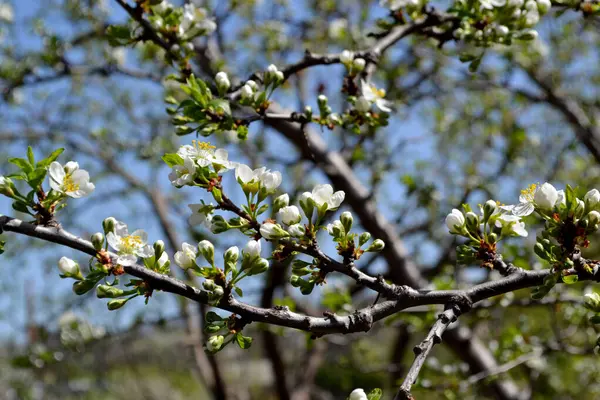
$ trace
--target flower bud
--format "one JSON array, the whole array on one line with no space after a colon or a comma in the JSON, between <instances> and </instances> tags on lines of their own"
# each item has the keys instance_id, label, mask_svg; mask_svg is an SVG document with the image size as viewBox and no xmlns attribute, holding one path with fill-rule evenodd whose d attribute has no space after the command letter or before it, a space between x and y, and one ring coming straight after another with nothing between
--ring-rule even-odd
<instances>
[{"instance_id":1,"label":"flower bud","mask_svg":"<svg viewBox=\"0 0 600 400\"><path fill-rule=\"evenodd\" d=\"M547 13L551 6L551 1L549 0L537 0L537 9L539 12L539 13L543 15L543 14Z\"/></svg>"},{"instance_id":2,"label":"flower bud","mask_svg":"<svg viewBox=\"0 0 600 400\"><path fill-rule=\"evenodd\" d=\"M535 191L534 197L534 201L537 206L543 209L547 210L551 210L557 202L558 198L558 191L551 184L546 182Z\"/></svg>"},{"instance_id":3,"label":"flower bud","mask_svg":"<svg viewBox=\"0 0 600 400\"><path fill-rule=\"evenodd\" d=\"M83 279L80 270L79 265L75 261L71 259L66 257L62 257L58 262L58 268L62 273L61 277L66 278L66 277L73 278L79 280Z\"/></svg>"},{"instance_id":4,"label":"flower bud","mask_svg":"<svg viewBox=\"0 0 600 400\"><path fill-rule=\"evenodd\" d=\"M346 233L348 233L351 231L353 224L353 218L352 214L348 211L344 211L340 216L340 220L344 228Z\"/></svg>"},{"instance_id":5,"label":"flower bud","mask_svg":"<svg viewBox=\"0 0 600 400\"><path fill-rule=\"evenodd\" d=\"M299 202L300 206L302 209L306 217L310 220L312 217L313 212L315 204L313 199L312 198L312 193L310 192L304 192L300 197Z\"/></svg>"},{"instance_id":6,"label":"flower bud","mask_svg":"<svg viewBox=\"0 0 600 400\"><path fill-rule=\"evenodd\" d=\"M273 212L277 212L284 207L287 207L289 203L289 195L286 193L277 197L273 202Z\"/></svg>"},{"instance_id":7,"label":"flower bud","mask_svg":"<svg viewBox=\"0 0 600 400\"><path fill-rule=\"evenodd\" d=\"M345 230L343 225L341 221L337 220L327 225L327 230L330 235L335 238L339 238L345 235Z\"/></svg>"},{"instance_id":8,"label":"flower bud","mask_svg":"<svg viewBox=\"0 0 600 400\"><path fill-rule=\"evenodd\" d=\"M216 336L212 336L207 340L206 347L208 352L215 352L219 350L220 350L223 345L224 341L224 337L221 335L214 335Z\"/></svg>"},{"instance_id":9,"label":"flower bud","mask_svg":"<svg viewBox=\"0 0 600 400\"><path fill-rule=\"evenodd\" d=\"M281 71L277 71L274 75L276 82L279 84L283 82L285 78L284 73Z\"/></svg>"},{"instance_id":10,"label":"flower bud","mask_svg":"<svg viewBox=\"0 0 600 400\"><path fill-rule=\"evenodd\" d=\"M241 98L244 100L252 99L254 95L254 92L252 88L247 84L246 84L242 87L241 92Z\"/></svg>"},{"instance_id":11,"label":"flower bud","mask_svg":"<svg viewBox=\"0 0 600 400\"><path fill-rule=\"evenodd\" d=\"M307 105L304 109L304 114L308 120L312 120L313 111L311 106Z\"/></svg>"},{"instance_id":12,"label":"flower bud","mask_svg":"<svg viewBox=\"0 0 600 400\"><path fill-rule=\"evenodd\" d=\"M239 256L239 248L236 246L232 246L225 251L224 255L224 259L225 263L231 263L235 265L237 263Z\"/></svg>"},{"instance_id":13,"label":"flower bud","mask_svg":"<svg viewBox=\"0 0 600 400\"><path fill-rule=\"evenodd\" d=\"M362 72L364 70L366 63L364 59L362 58L358 58L354 60L352 64L352 72L355 74Z\"/></svg>"},{"instance_id":14,"label":"flower bud","mask_svg":"<svg viewBox=\"0 0 600 400\"><path fill-rule=\"evenodd\" d=\"M282 229L282 227L277 224L271 223L263 223L260 228L260 234L266 239L272 240L284 238L289 237L289 233Z\"/></svg>"},{"instance_id":15,"label":"flower bud","mask_svg":"<svg viewBox=\"0 0 600 400\"><path fill-rule=\"evenodd\" d=\"M483 207L483 211L484 217L483 216L484 221L487 221L492 214L496 211L497 207L497 203L493 200L487 200Z\"/></svg>"},{"instance_id":16,"label":"flower bud","mask_svg":"<svg viewBox=\"0 0 600 400\"><path fill-rule=\"evenodd\" d=\"M93 280L82 280L75 282L73 285L73 289L74 293L78 295L82 295L86 293L95 287L97 281Z\"/></svg>"},{"instance_id":17,"label":"flower bud","mask_svg":"<svg viewBox=\"0 0 600 400\"><path fill-rule=\"evenodd\" d=\"M451 233L458 234L462 232L465 224L466 223L464 215L457 209L453 209L451 213L447 215L445 221L446 225Z\"/></svg>"},{"instance_id":18,"label":"flower bud","mask_svg":"<svg viewBox=\"0 0 600 400\"><path fill-rule=\"evenodd\" d=\"M104 220L102 224L104 231L105 234L107 234L114 231L114 228L117 221L114 217L109 217L105 219Z\"/></svg>"},{"instance_id":19,"label":"flower bud","mask_svg":"<svg viewBox=\"0 0 600 400\"><path fill-rule=\"evenodd\" d=\"M584 306L590 310L596 312L600 312L600 296L598 293L594 292L593 293L589 293L584 296L584 300L585 302Z\"/></svg>"},{"instance_id":20,"label":"flower bud","mask_svg":"<svg viewBox=\"0 0 600 400\"><path fill-rule=\"evenodd\" d=\"M9 178L2 176L0 176L0 194L4 195L10 198L14 198L15 196L15 191L16 189L13 181Z\"/></svg>"},{"instance_id":21,"label":"flower bud","mask_svg":"<svg viewBox=\"0 0 600 400\"><path fill-rule=\"evenodd\" d=\"M600 193L597 189L593 189L589 191L588 191L584 197L585 202L589 208L590 209L594 209L600 202Z\"/></svg>"},{"instance_id":22,"label":"flower bud","mask_svg":"<svg viewBox=\"0 0 600 400\"><path fill-rule=\"evenodd\" d=\"M219 93L222 95L226 93L229 89L231 85L228 76L225 72L221 71L216 74L215 79Z\"/></svg>"},{"instance_id":23,"label":"flower bud","mask_svg":"<svg viewBox=\"0 0 600 400\"><path fill-rule=\"evenodd\" d=\"M218 285L215 284L214 280L210 279L206 279L206 280L202 282L202 285L205 290L209 291L213 291Z\"/></svg>"},{"instance_id":24,"label":"flower bud","mask_svg":"<svg viewBox=\"0 0 600 400\"><path fill-rule=\"evenodd\" d=\"M129 299L112 299L114 300L110 300L107 304L108 310L116 310L124 306Z\"/></svg>"},{"instance_id":25,"label":"flower bud","mask_svg":"<svg viewBox=\"0 0 600 400\"><path fill-rule=\"evenodd\" d=\"M581 200L577 198L576 199L576 206L574 212L574 217L576 218L580 218L583 216L585 209L585 203Z\"/></svg>"},{"instance_id":26,"label":"flower bud","mask_svg":"<svg viewBox=\"0 0 600 400\"><path fill-rule=\"evenodd\" d=\"M286 206L280 209L279 213L278 213L282 221L286 225L290 225L297 224L301 219L300 211L297 207L292 205L293 206Z\"/></svg>"},{"instance_id":27,"label":"flower bud","mask_svg":"<svg viewBox=\"0 0 600 400\"><path fill-rule=\"evenodd\" d=\"M370 110L371 106L371 103L363 96L359 96L361 97L358 97L355 103L355 109L360 112L364 113Z\"/></svg>"},{"instance_id":28,"label":"flower bud","mask_svg":"<svg viewBox=\"0 0 600 400\"><path fill-rule=\"evenodd\" d=\"M363 232L359 237L359 247L363 246L366 243L370 240L371 236L372 235L368 232Z\"/></svg>"},{"instance_id":29,"label":"flower bud","mask_svg":"<svg viewBox=\"0 0 600 400\"><path fill-rule=\"evenodd\" d=\"M156 259L159 259L164 252L165 250L165 245L164 241L160 240L159 240L155 242L153 246L155 254Z\"/></svg>"},{"instance_id":30,"label":"flower bud","mask_svg":"<svg viewBox=\"0 0 600 400\"><path fill-rule=\"evenodd\" d=\"M589 223L592 227L600 222L600 212L593 210L595 211L591 211L588 215Z\"/></svg>"},{"instance_id":31,"label":"flower bud","mask_svg":"<svg viewBox=\"0 0 600 400\"><path fill-rule=\"evenodd\" d=\"M373 241L373 243L364 251L367 252L378 252L383 250L385 246L385 244L382 239L377 239Z\"/></svg>"},{"instance_id":32,"label":"flower bud","mask_svg":"<svg viewBox=\"0 0 600 400\"><path fill-rule=\"evenodd\" d=\"M252 259L253 258L259 257L261 252L261 245L260 241L252 240L250 240L247 244L243 252L244 256Z\"/></svg>"},{"instance_id":33,"label":"flower bud","mask_svg":"<svg viewBox=\"0 0 600 400\"><path fill-rule=\"evenodd\" d=\"M202 241L198 243L198 248L200 252L203 256L209 263L209 264L214 265L214 247L212 243L210 241L206 240L202 240Z\"/></svg>"},{"instance_id":34,"label":"flower bud","mask_svg":"<svg viewBox=\"0 0 600 400\"><path fill-rule=\"evenodd\" d=\"M99 285L96 289L96 294L98 298L115 298L120 297L124 295L124 291L114 286L104 285Z\"/></svg>"},{"instance_id":35,"label":"flower bud","mask_svg":"<svg viewBox=\"0 0 600 400\"><path fill-rule=\"evenodd\" d=\"M345 65L348 66L353 62L354 58L354 53L348 50L344 50L340 55L340 62Z\"/></svg>"},{"instance_id":36,"label":"flower bud","mask_svg":"<svg viewBox=\"0 0 600 400\"><path fill-rule=\"evenodd\" d=\"M252 89L253 93L254 92L258 90L258 84L253 80L249 80L244 84L248 86Z\"/></svg>"},{"instance_id":37,"label":"flower bud","mask_svg":"<svg viewBox=\"0 0 600 400\"><path fill-rule=\"evenodd\" d=\"M535 40L538 36L538 32L537 31L532 29L528 29L523 31L519 34L515 36L516 39L524 41L531 41Z\"/></svg>"},{"instance_id":38,"label":"flower bud","mask_svg":"<svg viewBox=\"0 0 600 400\"><path fill-rule=\"evenodd\" d=\"M359 388L354 390L353 390L348 398L348 400L368 400L368 398L364 390Z\"/></svg>"},{"instance_id":39,"label":"flower bud","mask_svg":"<svg viewBox=\"0 0 600 400\"><path fill-rule=\"evenodd\" d=\"M211 232L215 234L223 233L224 232L230 229L230 226L228 222L220 215L214 215L211 221Z\"/></svg>"},{"instance_id":40,"label":"flower bud","mask_svg":"<svg viewBox=\"0 0 600 400\"><path fill-rule=\"evenodd\" d=\"M477 230L479 226L479 223L478 216L473 212L470 211L466 213L466 223L467 227L471 230Z\"/></svg>"},{"instance_id":41,"label":"flower bud","mask_svg":"<svg viewBox=\"0 0 600 400\"><path fill-rule=\"evenodd\" d=\"M269 267L269 263L267 259L263 258L258 258L252 265L249 270L247 274L248 276L255 275L265 272L268 268Z\"/></svg>"},{"instance_id":42,"label":"flower bud","mask_svg":"<svg viewBox=\"0 0 600 400\"><path fill-rule=\"evenodd\" d=\"M328 98L324 95L322 94L318 96L317 100L318 102L319 108L325 107L326 106L328 102Z\"/></svg>"},{"instance_id":43,"label":"flower bud","mask_svg":"<svg viewBox=\"0 0 600 400\"><path fill-rule=\"evenodd\" d=\"M293 224L295 225L290 225L287 230L293 238L294 237L299 238L304 236L305 234L305 229L299 224Z\"/></svg>"},{"instance_id":44,"label":"flower bud","mask_svg":"<svg viewBox=\"0 0 600 400\"><path fill-rule=\"evenodd\" d=\"M91 242L95 250L100 251L103 247L105 238L103 234L101 232L97 232L91 236Z\"/></svg>"}]
</instances>

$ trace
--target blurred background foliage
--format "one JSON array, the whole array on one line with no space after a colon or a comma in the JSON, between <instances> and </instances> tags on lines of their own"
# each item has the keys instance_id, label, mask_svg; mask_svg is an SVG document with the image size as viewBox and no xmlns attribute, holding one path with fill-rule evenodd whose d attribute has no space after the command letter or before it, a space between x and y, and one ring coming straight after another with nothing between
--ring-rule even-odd
<instances>
[{"instance_id":1,"label":"blurred background foliage","mask_svg":"<svg viewBox=\"0 0 600 400\"><path fill-rule=\"evenodd\" d=\"M454 266L454 243L442 224L446 212L462 203L480 204L490 197L510 204L528 183L548 181L561 187L568 183L584 190L600 186L600 158L583 138L599 131L600 99L600 22L569 11L559 16L553 11L541 22L539 39L526 44L492 48L475 74L457 60L457 45L449 42L440 50L436 42L416 35L399 42L384 56L374 77L396 106L388 127L360 133L324 130L321 135L330 150L341 153L376 201L381 213L392 223L433 289L465 287L496 276L476 266ZM343 399L354 387L381 388L390 399L412 356L411 347L422 339L439 310L430 307L405 311L377 325L369 334L333 335L314 340L300 332L253 323L248 329L257 340L248 352L232 348L210 357L202 353L202 308L164 293L156 293L147 307L140 301L118 312L108 312L94 296L74 297L68 282L59 280L55 263L61 255L76 256L71 250L12 236L0 265L0 399L278 399ZM104 31L110 23L127 23L127 15L111 0L0 1L0 159L22 155L29 144L42 156L57 147L66 147L66 159L76 160L90 171L97 188L93 195L77 203L61 215L61 224L85 238L101 228L101 220L110 215L149 232L151 240L164 239L170 247L211 236L222 249L244 243L240 235L212 237L206 229L187 225L188 203L198 203L199 193L171 188L159 157L192 139L177 137L164 109L164 95L181 93L177 86L163 78L174 70L163 62L164 51L148 42L128 47L110 47ZM436 347L413 391L417 399L496 398L492 382L510 379L527 399L591 399L600 397L600 366L593 350L596 333L580 303L587 284L557 287L541 302L530 302L527 290L492 299L461 318L502 367L490 374L476 373L449 346ZM218 31L194 44L199 52L213 55L213 68L243 78L271 63L281 66L299 60L306 48L316 53L368 48L376 20L388 12L375 1L250 0L246 1L195 1L213 14ZM246 143L226 135L212 135L211 142L230 151L230 158L284 172L283 190L295 195L327 179L322 170L276 130L253 123ZM327 310L343 313L375 301L372 294L336 276L306 298L289 286L287 265L245 284L245 297L260 305L281 304L316 316ZM334 111L345 107L340 91L344 73L342 65L311 68L289 80L274 99L289 109L316 108L317 94L326 94ZM502 246L503 257L526 269L544 268L531 251L536 236L531 233L529 239ZM394 266L377 257L365 258L359 266L373 273L393 273ZM594 237L584 257L599 258L600 250ZM6 201L0 199L0 212L16 216ZM11 166L2 162L0 174L11 173ZM192 62L202 71L201 57ZM435 2L443 10L448 2Z\"/></svg>"}]
</instances>

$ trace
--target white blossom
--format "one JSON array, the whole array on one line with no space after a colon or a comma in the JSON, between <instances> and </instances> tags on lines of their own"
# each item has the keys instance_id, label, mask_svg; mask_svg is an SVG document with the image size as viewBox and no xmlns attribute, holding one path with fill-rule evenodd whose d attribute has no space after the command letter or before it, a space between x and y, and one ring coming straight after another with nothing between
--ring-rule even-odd
<instances>
[{"instance_id":1,"label":"white blossom","mask_svg":"<svg viewBox=\"0 0 600 400\"><path fill-rule=\"evenodd\" d=\"M415 6L419 4L419 0L380 0L380 6L388 8L393 11L394 11L399 9L410 5Z\"/></svg>"},{"instance_id":2,"label":"white blossom","mask_svg":"<svg viewBox=\"0 0 600 400\"><path fill-rule=\"evenodd\" d=\"M273 172L263 167L252 170L249 166L239 163L235 170L236 179L244 185L247 185L253 183L258 183L260 186L268 191L273 191L282 183L282 177L281 173L277 171Z\"/></svg>"},{"instance_id":3,"label":"white blossom","mask_svg":"<svg viewBox=\"0 0 600 400\"><path fill-rule=\"evenodd\" d=\"M519 220L521 218L515 215L506 214L502 214L496 221L495 225L503 230L500 232L504 235L515 236L527 237L528 233L525 228L525 224Z\"/></svg>"},{"instance_id":4,"label":"white blossom","mask_svg":"<svg viewBox=\"0 0 600 400\"><path fill-rule=\"evenodd\" d=\"M131 234L129 234L127 225L122 222L116 221L114 231L108 233L106 238L110 246L117 251L118 256L117 263L124 266L134 265L138 257L147 258L153 256L154 254L152 247L147 244L147 233L139 228Z\"/></svg>"},{"instance_id":5,"label":"white blossom","mask_svg":"<svg viewBox=\"0 0 600 400\"><path fill-rule=\"evenodd\" d=\"M198 203L200 204L188 204L188 206L192 212L192 214L189 218L188 221L192 226L203 225L207 228L211 228L212 223L212 213L214 209L212 202L210 205L204 204Z\"/></svg>"},{"instance_id":6,"label":"white blossom","mask_svg":"<svg viewBox=\"0 0 600 400\"><path fill-rule=\"evenodd\" d=\"M72 161L68 163L64 167L59 163L55 161L50 164L49 171L50 185L53 190L73 198L79 198L90 194L96 187L89 180L89 174L86 170L80 169L78 163Z\"/></svg>"},{"instance_id":7,"label":"white blossom","mask_svg":"<svg viewBox=\"0 0 600 400\"><path fill-rule=\"evenodd\" d=\"M254 95L254 90L247 84L246 84L242 87L241 92L241 98L244 99L252 99Z\"/></svg>"},{"instance_id":8,"label":"white blossom","mask_svg":"<svg viewBox=\"0 0 600 400\"><path fill-rule=\"evenodd\" d=\"M169 179L173 186L180 187L184 186L193 182L194 176L196 172L197 166L193 159L189 157L184 157L184 165L174 165L171 172L169 174Z\"/></svg>"},{"instance_id":9,"label":"white blossom","mask_svg":"<svg viewBox=\"0 0 600 400\"><path fill-rule=\"evenodd\" d=\"M227 170L232 168L236 165L228 160L228 152L223 149L217 149L209 143L193 140L191 145L187 145L181 146L177 153L181 157L185 160L186 157L192 159L196 165L203 167L212 166L216 169L223 169Z\"/></svg>"},{"instance_id":10,"label":"white blossom","mask_svg":"<svg viewBox=\"0 0 600 400\"><path fill-rule=\"evenodd\" d=\"M182 268L186 269L190 268L194 266L197 255L197 247L184 242L182 245L182 250L175 253L174 258L175 263Z\"/></svg>"},{"instance_id":11,"label":"white blossom","mask_svg":"<svg viewBox=\"0 0 600 400\"><path fill-rule=\"evenodd\" d=\"M334 193L332 185L326 184L321 184L323 185L318 185L313 188L312 192L306 192L301 195L301 201L306 202L309 198L313 201L320 210L326 203L327 205L326 210L336 210L340 206L343 201L345 197L345 191L338 191Z\"/></svg>"},{"instance_id":12,"label":"white blossom","mask_svg":"<svg viewBox=\"0 0 600 400\"><path fill-rule=\"evenodd\" d=\"M507 1L508 0L480 0L480 9L486 9L491 10L496 7L502 7L506 5Z\"/></svg>"},{"instance_id":13,"label":"white blossom","mask_svg":"<svg viewBox=\"0 0 600 400\"><path fill-rule=\"evenodd\" d=\"M520 217L530 215L535 209L536 204L540 208L549 210L552 209L559 199L559 192L550 183L545 183L539 187L535 184L530 185L527 189L522 190L519 199L519 204L515 205L500 206L503 211L508 211L513 214Z\"/></svg>"},{"instance_id":14,"label":"white blossom","mask_svg":"<svg viewBox=\"0 0 600 400\"><path fill-rule=\"evenodd\" d=\"M373 103L382 111L387 112L391 112L390 102L384 99L386 93L384 89L377 89L375 85L370 84L363 80L361 80L361 90L362 94L369 102Z\"/></svg>"},{"instance_id":15,"label":"white blossom","mask_svg":"<svg viewBox=\"0 0 600 400\"><path fill-rule=\"evenodd\" d=\"M550 9L551 5L551 1L549 0L537 0L537 8L539 12L539 13L544 14Z\"/></svg>"}]
</instances>

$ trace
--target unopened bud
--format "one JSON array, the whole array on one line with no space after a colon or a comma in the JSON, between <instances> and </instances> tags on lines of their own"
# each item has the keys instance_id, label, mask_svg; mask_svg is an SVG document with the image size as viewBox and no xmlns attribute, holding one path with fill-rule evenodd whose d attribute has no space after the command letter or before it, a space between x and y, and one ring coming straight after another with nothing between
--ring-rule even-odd
<instances>
[{"instance_id":1,"label":"unopened bud","mask_svg":"<svg viewBox=\"0 0 600 400\"><path fill-rule=\"evenodd\" d=\"M124 291L114 286L104 285L99 285L96 289L96 294L98 298L115 298L120 297L124 295Z\"/></svg>"},{"instance_id":2,"label":"unopened bud","mask_svg":"<svg viewBox=\"0 0 600 400\"><path fill-rule=\"evenodd\" d=\"M160 240L159 240L155 242L153 247L154 249L156 259L159 259L165 250L165 245L164 241Z\"/></svg>"},{"instance_id":3,"label":"unopened bud","mask_svg":"<svg viewBox=\"0 0 600 400\"><path fill-rule=\"evenodd\" d=\"M585 302L584 306L590 310L596 312L600 312L600 296L598 293L594 292L593 293L589 293L584 296L584 300Z\"/></svg>"},{"instance_id":4,"label":"unopened bud","mask_svg":"<svg viewBox=\"0 0 600 400\"><path fill-rule=\"evenodd\" d=\"M127 303L128 299L114 299L110 301L107 304L108 309L112 311L112 310L116 310L121 308L122 307Z\"/></svg>"},{"instance_id":5,"label":"unopened bud","mask_svg":"<svg viewBox=\"0 0 600 400\"><path fill-rule=\"evenodd\" d=\"M95 250L99 251L103 248L104 242L104 236L101 232L97 232L91 236L91 242Z\"/></svg>"},{"instance_id":6,"label":"unopened bud","mask_svg":"<svg viewBox=\"0 0 600 400\"><path fill-rule=\"evenodd\" d=\"M224 341L224 337L221 335L214 335L216 336L212 336L207 340L206 347L208 352L215 352L219 350L220 350L223 345Z\"/></svg>"},{"instance_id":7,"label":"unopened bud","mask_svg":"<svg viewBox=\"0 0 600 400\"><path fill-rule=\"evenodd\" d=\"M362 58L358 58L354 60L352 64L352 70L354 74L356 74L361 72L364 70L366 63L364 59Z\"/></svg>"},{"instance_id":8,"label":"unopened bud","mask_svg":"<svg viewBox=\"0 0 600 400\"><path fill-rule=\"evenodd\" d=\"M370 240L371 236L372 235L368 232L363 232L359 237L359 247L363 246L366 243Z\"/></svg>"},{"instance_id":9,"label":"unopened bud","mask_svg":"<svg viewBox=\"0 0 600 400\"><path fill-rule=\"evenodd\" d=\"M109 217L105 219L102 224L104 231L105 234L107 234L114 231L114 228L117 221L114 217Z\"/></svg>"},{"instance_id":10,"label":"unopened bud","mask_svg":"<svg viewBox=\"0 0 600 400\"><path fill-rule=\"evenodd\" d=\"M385 244L382 239L377 239L373 241L373 243L364 251L367 252L378 252L383 250L385 246Z\"/></svg>"},{"instance_id":11,"label":"unopened bud","mask_svg":"<svg viewBox=\"0 0 600 400\"><path fill-rule=\"evenodd\" d=\"M273 202L273 211L274 213L278 212L281 208L286 207L288 206L289 202L289 195L286 193L277 197Z\"/></svg>"},{"instance_id":12,"label":"unopened bud","mask_svg":"<svg viewBox=\"0 0 600 400\"><path fill-rule=\"evenodd\" d=\"M491 215L495 212L497 208L497 203L493 200L487 200L483 207L484 219L484 221L487 221Z\"/></svg>"},{"instance_id":13,"label":"unopened bud","mask_svg":"<svg viewBox=\"0 0 600 400\"><path fill-rule=\"evenodd\" d=\"M213 244L209 241L208 240L204 240L198 243L198 248L200 252L209 263L209 264L214 265L214 248Z\"/></svg>"},{"instance_id":14,"label":"unopened bud","mask_svg":"<svg viewBox=\"0 0 600 400\"><path fill-rule=\"evenodd\" d=\"M341 214L340 219L341 222L344 228L346 233L348 233L351 231L353 224L353 217L351 213L347 211L346 211Z\"/></svg>"}]
</instances>

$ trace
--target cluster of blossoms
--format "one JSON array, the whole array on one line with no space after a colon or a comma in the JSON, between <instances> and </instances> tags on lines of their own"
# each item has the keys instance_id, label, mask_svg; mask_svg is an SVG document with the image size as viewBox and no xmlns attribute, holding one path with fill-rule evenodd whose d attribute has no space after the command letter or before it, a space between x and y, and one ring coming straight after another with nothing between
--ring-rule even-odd
<instances>
[{"instance_id":1,"label":"cluster of blossoms","mask_svg":"<svg viewBox=\"0 0 600 400\"><path fill-rule=\"evenodd\" d=\"M466 15L462 19L459 27L454 32L455 38L483 47L487 47L492 43L497 43L510 45L513 39L526 40L534 40L537 36L537 32L531 28L538 24L541 16L548 12L551 6L550 0L481 0L477 3L461 1L455 3L456 11L459 16ZM470 14L478 17L465 17Z\"/></svg>"},{"instance_id":2,"label":"cluster of blossoms","mask_svg":"<svg viewBox=\"0 0 600 400\"><path fill-rule=\"evenodd\" d=\"M159 2L151 8L153 13L149 18L154 28L163 33L166 33L176 28L179 38L183 40L189 40L200 35L207 35L213 32L216 28L215 22L209 18L207 10L203 8L197 8L194 4L190 3L185 4L182 8L174 7L168 0L164 0Z\"/></svg>"},{"instance_id":3,"label":"cluster of blossoms","mask_svg":"<svg viewBox=\"0 0 600 400\"><path fill-rule=\"evenodd\" d=\"M537 255L551 264L557 271L566 269L573 266L572 257L577 246L586 247L590 244L587 237L598 229L600 222L600 192L595 189L590 190L581 199L577 197L574 190L568 186L566 190L558 190L548 182L540 185L533 184L521 192L518 204L501 206L491 199L480 208L480 215L475 214L467 204L463 213L455 208L446 218L446 224L451 233L468 238L470 244L459 246L459 262L468 263L477 260L484 262L489 261L489 254L495 254L495 244L505 236L529 236L521 219L535 212L545 223L545 227L534 248Z\"/></svg>"},{"instance_id":4,"label":"cluster of blossoms","mask_svg":"<svg viewBox=\"0 0 600 400\"><path fill-rule=\"evenodd\" d=\"M271 63L263 74L262 84L262 88L253 80L246 81L240 90L240 104L254 108L259 113L265 112L269 105L269 99L277 87L278 87L285 81L285 74L277 68L278 67Z\"/></svg>"}]
</instances>

